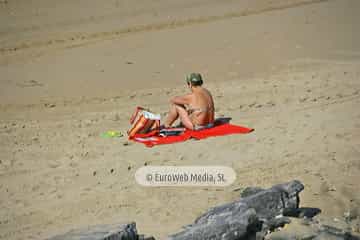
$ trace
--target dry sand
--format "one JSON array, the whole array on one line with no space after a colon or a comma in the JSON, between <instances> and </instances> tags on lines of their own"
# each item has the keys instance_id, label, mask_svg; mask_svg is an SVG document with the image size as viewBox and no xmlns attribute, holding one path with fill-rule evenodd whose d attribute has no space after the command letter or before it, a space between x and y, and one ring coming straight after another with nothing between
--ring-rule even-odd
<instances>
[{"instance_id":1,"label":"dry sand","mask_svg":"<svg viewBox=\"0 0 360 240\"><path fill-rule=\"evenodd\" d=\"M115 0L111 1L79 0L50 1L46 0L0 0L0 239L41 239L76 228L95 224L136 221L140 232L153 235L159 239L179 230L181 226L191 222L209 207L236 199L240 194L236 189L252 185L264 187L297 178L305 183L305 191L301 194L302 206L322 208L322 215L341 216L351 208L359 208L360 196L360 34L358 30L360 1L352 0L319 1L301 0L283 0L271 1L259 0L227 1L203 0L170 1L164 0ZM125 137L118 139L102 139L99 134L114 129L124 132L129 128L128 119L136 105L147 106L157 112L166 113L168 106L168 97L186 92L184 75L193 71L204 73L206 87L214 93L218 116L233 117L231 122L255 128L253 134L230 136L157 147L149 149L139 144L128 144ZM134 171L144 165L223 165L233 167L237 174L236 183L225 188L144 188L135 183Z\"/></svg>"}]
</instances>

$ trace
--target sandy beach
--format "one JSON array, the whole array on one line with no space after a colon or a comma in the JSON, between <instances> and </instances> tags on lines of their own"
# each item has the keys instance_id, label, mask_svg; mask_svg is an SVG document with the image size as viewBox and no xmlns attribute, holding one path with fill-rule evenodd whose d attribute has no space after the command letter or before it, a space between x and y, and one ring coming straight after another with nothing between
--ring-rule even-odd
<instances>
[{"instance_id":1,"label":"sandy beach","mask_svg":"<svg viewBox=\"0 0 360 240\"><path fill-rule=\"evenodd\" d=\"M88 225L135 221L140 232L162 239L179 230L209 208L239 198L239 190L248 186L267 187L296 178L306 184L301 196L301 206L321 208L323 216L340 217L353 208L360 210L360 50L359 14L360 0L278 0L274 1L256 0L191 0L181 1L151 0L114 0L110 1L78 0L49 1L45 0L0 0L0 239L43 239ZM169 107L168 98L188 92L184 77L191 72L203 73L206 88L214 94L217 117L232 117L232 123L255 128L253 134L235 135L147 148L140 144L129 142L126 137L109 139L101 138L101 134L109 130L118 130L124 133L130 128L129 119L136 106L148 107L164 116ZM237 175L236 181L229 187L165 187L151 188L138 185L134 177L136 170L144 165L159 166L194 166L221 165L233 168Z\"/></svg>"}]
</instances>

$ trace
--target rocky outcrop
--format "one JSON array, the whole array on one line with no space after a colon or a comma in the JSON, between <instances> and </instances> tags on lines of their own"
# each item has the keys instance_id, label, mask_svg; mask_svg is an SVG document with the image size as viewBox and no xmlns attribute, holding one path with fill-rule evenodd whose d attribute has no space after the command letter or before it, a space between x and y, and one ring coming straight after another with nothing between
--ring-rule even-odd
<instances>
[{"instance_id":1,"label":"rocky outcrop","mask_svg":"<svg viewBox=\"0 0 360 240\"><path fill-rule=\"evenodd\" d=\"M291 211L299 208L299 193L305 188L301 182L295 180L288 183L276 185L269 189L251 188L245 189L240 199L234 202L219 206L211 209L200 217L192 224L184 227L184 230L169 237L169 240L187 240L191 239L196 240L218 239L225 240L236 240L256 238L261 239L267 231L287 223L289 220L283 217L284 211Z\"/></svg>"},{"instance_id":2,"label":"rocky outcrop","mask_svg":"<svg viewBox=\"0 0 360 240\"><path fill-rule=\"evenodd\" d=\"M59 235L49 239L50 240L156 240L151 237L145 238L144 236L137 233L136 224L134 223L130 223L128 224L122 224L104 225L100 225L89 227L84 229L74 230L62 235Z\"/></svg>"},{"instance_id":3,"label":"rocky outcrop","mask_svg":"<svg viewBox=\"0 0 360 240\"><path fill-rule=\"evenodd\" d=\"M300 199L298 194L305 188L301 182L295 180L287 183L276 185L268 189L264 189L255 187L247 188L241 193L241 198L233 202L215 207L211 209L196 219L192 224L185 226L183 230L168 237L168 240L285 240L293 240L297 239L308 240L338 240L342 239L349 240L360 240L360 238L356 236L351 232L360 232L360 217L357 210L352 211L346 214L343 219L334 218L334 219L319 218L316 215L320 213L320 209L314 208L299 208ZM48 240L156 240L152 237L146 237L138 234L135 223L126 224L104 225L91 227L84 229L71 231L65 234L54 237Z\"/></svg>"},{"instance_id":4,"label":"rocky outcrop","mask_svg":"<svg viewBox=\"0 0 360 240\"><path fill-rule=\"evenodd\" d=\"M353 233L351 227L351 223L347 222L344 220L335 218L335 219L320 217L322 218L314 218L316 219L298 218L292 218L291 224L287 225L287 227L276 231L272 232L265 237L265 240L360 240L360 238Z\"/></svg>"}]
</instances>

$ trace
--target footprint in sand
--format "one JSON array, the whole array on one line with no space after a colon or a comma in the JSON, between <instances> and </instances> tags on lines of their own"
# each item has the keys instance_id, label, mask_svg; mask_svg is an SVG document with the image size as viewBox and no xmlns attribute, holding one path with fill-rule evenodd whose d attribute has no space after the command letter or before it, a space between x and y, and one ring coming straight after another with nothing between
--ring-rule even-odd
<instances>
[{"instance_id":1,"label":"footprint in sand","mask_svg":"<svg viewBox=\"0 0 360 240\"><path fill-rule=\"evenodd\" d=\"M15 203L17 207L24 207L26 205L24 201L20 200L15 200Z\"/></svg>"},{"instance_id":2,"label":"footprint in sand","mask_svg":"<svg viewBox=\"0 0 360 240\"><path fill-rule=\"evenodd\" d=\"M258 103L254 102L248 105L251 109L253 107Z\"/></svg>"},{"instance_id":3,"label":"footprint in sand","mask_svg":"<svg viewBox=\"0 0 360 240\"><path fill-rule=\"evenodd\" d=\"M274 102L270 101L266 103L266 105L272 107L276 105Z\"/></svg>"},{"instance_id":4,"label":"footprint in sand","mask_svg":"<svg viewBox=\"0 0 360 240\"><path fill-rule=\"evenodd\" d=\"M45 102L44 107L49 108L55 108L56 106L56 104L50 103L46 103Z\"/></svg>"},{"instance_id":5,"label":"footprint in sand","mask_svg":"<svg viewBox=\"0 0 360 240\"><path fill-rule=\"evenodd\" d=\"M30 80L28 81L24 81L26 82L15 84L18 86L22 88L33 87L42 87L43 85L43 84L35 80Z\"/></svg>"},{"instance_id":6,"label":"footprint in sand","mask_svg":"<svg viewBox=\"0 0 360 240\"><path fill-rule=\"evenodd\" d=\"M339 93L335 95L337 96L335 97L339 98L343 98L345 96L343 94Z\"/></svg>"},{"instance_id":7,"label":"footprint in sand","mask_svg":"<svg viewBox=\"0 0 360 240\"><path fill-rule=\"evenodd\" d=\"M56 162L51 162L47 164L49 165L48 166L51 168L57 168L62 165L60 164L62 163Z\"/></svg>"},{"instance_id":8,"label":"footprint in sand","mask_svg":"<svg viewBox=\"0 0 360 240\"><path fill-rule=\"evenodd\" d=\"M331 192L335 192L336 190L336 188L335 187L330 185L328 182L324 181L325 182L321 183L320 189L320 193L323 194L325 194Z\"/></svg>"}]
</instances>

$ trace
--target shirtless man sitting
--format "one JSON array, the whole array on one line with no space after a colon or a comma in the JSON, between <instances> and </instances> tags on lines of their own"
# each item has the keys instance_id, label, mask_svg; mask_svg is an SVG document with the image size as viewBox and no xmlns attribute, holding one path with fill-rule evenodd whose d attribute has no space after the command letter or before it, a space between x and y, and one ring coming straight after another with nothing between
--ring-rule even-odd
<instances>
[{"instance_id":1,"label":"shirtless man sitting","mask_svg":"<svg viewBox=\"0 0 360 240\"><path fill-rule=\"evenodd\" d=\"M164 125L165 128L168 128L179 118L183 126L189 129L194 130L198 130L206 128L212 127L214 123L214 104L212 96L210 92L202 86L203 82L202 77L199 73L192 73L187 77L186 81L191 93L183 96L177 96L170 99L171 107Z\"/></svg>"}]
</instances>

